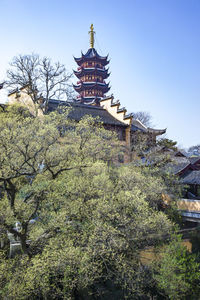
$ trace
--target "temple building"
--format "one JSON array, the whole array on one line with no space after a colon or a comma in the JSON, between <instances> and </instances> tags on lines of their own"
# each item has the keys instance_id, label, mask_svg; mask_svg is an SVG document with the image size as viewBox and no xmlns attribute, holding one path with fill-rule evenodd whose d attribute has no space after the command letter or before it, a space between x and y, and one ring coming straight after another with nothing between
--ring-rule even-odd
<instances>
[{"instance_id":1,"label":"temple building","mask_svg":"<svg viewBox=\"0 0 200 300\"><path fill-rule=\"evenodd\" d=\"M47 112L48 113L57 109L61 106L66 106L71 107L69 117L77 122L86 115L90 115L102 123L105 129L113 131L117 133L119 140L123 142L128 154L127 153L125 161L130 161L132 156L131 152L133 149L132 145L138 142L140 136L144 136L148 142L149 146L155 145L156 137L165 133L167 129L162 129L160 130L147 127L138 120L133 118L132 114L127 112L126 107L121 107L120 100L115 100L113 95L107 96L106 94L110 89L109 84L105 81L109 76L108 68L106 67L109 63L108 56L100 56L94 46L94 29L92 24L89 31L90 37L90 47L86 53L87 54L82 54L80 58L74 58L76 63L78 64L78 70L73 72L79 80L77 84L74 88L78 95L74 101L62 101L59 99L48 99ZM29 107L30 112L33 112L35 106L32 102L31 97L24 87L18 87L20 88L9 93L8 98L10 103L18 102ZM38 102L39 108L46 99L39 94ZM43 114L42 109L38 108L39 115Z\"/></svg>"},{"instance_id":2,"label":"temple building","mask_svg":"<svg viewBox=\"0 0 200 300\"><path fill-rule=\"evenodd\" d=\"M104 98L106 93L110 90L109 84L104 81L109 77L108 68L105 67L109 63L108 56L104 57L99 55L94 47L94 37L95 31L94 33L93 23L90 28L90 47L85 55L83 52L81 58L74 58L79 67L74 73L79 80L74 87L75 91L79 93L79 96L76 98L82 103L99 105L100 100Z\"/></svg>"}]
</instances>

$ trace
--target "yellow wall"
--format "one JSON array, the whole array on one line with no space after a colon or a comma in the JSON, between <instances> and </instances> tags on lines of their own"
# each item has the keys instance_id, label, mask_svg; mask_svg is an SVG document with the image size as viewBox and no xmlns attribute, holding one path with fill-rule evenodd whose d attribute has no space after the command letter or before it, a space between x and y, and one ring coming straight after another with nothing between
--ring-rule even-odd
<instances>
[{"instance_id":1,"label":"yellow wall","mask_svg":"<svg viewBox=\"0 0 200 300\"><path fill-rule=\"evenodd\" d=\"M132 117L124 118L126 114L126 110L118 112L118 110L120 107L120 103L116 104L117 105L112 105L113 101L113 97L111 95L110 99L109 97L104 99L100 101L100 106L107 110L114 118L127 125L129 126L126 129L126 142L127 152L125 155L125 163L130 162L131 158L130 152L131 138L131 131Z\"/></svg>"},{"instance_id":2,"label":"yellow wall","mask_svg":"<svg viewBox=\"0 0 200 300\"><path fill-rule=\"evenodd\" d=\"M178 204L178 209L180 210L193 211L200 212L200 200L194 200L186 199L182 199L178 201L177 206Z\"/></svg>"},{"instance_id":3,"label":"yellow wall","mask_svg":"<svg viewBox=\"0 0 200 300\"><path fill-rule=\"evenodd\" d=\"M11 104L18 103L25 106L30 110L31 114L40 116L44 114L43 113L42 109L39 108L39 104L34 104L30 96L31 95L28 95L26 91L22 89L21 91L20 89L20 97L16 97L16 92L9 95L8 98L8 103Z\"/></svg>"},{"instance_id":4,"label":"yellow wall","mask_svg":"<svg viewBox=\"0 0 200 300\"><path fill-rule=\"evenodd\" d=\"M107 110L112 116L123 123L127 125L131 125L130 124L132 120L132 118L131 117L127 119L124 119L124 118L126 111L126 110L121 112L117 112L118 108L119 108L120 104L112 106L111 106L113 98L111 96L110 98L106 98L104 101L104 99L100 102L100 106Z\"/></svg>"}]
</instances>

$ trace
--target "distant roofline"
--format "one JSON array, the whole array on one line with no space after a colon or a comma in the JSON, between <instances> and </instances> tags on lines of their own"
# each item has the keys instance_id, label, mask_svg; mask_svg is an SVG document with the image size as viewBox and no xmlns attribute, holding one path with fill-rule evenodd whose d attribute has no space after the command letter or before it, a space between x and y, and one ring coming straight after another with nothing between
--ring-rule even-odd
<instances>
[{"instance_id":1,"label":"distant roofline","mask_svg":"<svg viewBox=\"0 0 200 300\"><path fill-rule=\"evenodd\" d=\"M53 99L49 99L49 102L55 103L55 104L59 103L68 105L75 106L86 107L90 109L91 107L91 109L106 110L103 107L99 106L92 105L81 103L77 101L66 101Z\"/></svg>"},{"instance_id":2,"label":"distant roofline","mask_svg":"<svg viewBox=\"0 0 200 300\"><path fill-rule=\"evenodd\" d=\"M104 124L111 124L114 126L126 127L126 129L129 125L124 123L117 119L107 111L107 110L100 106L92 105L86 103L82 103L74 101L73 102L67 101L61 101L54 99L50 99L49 102L51 104L56 104L58 105L54 108L61 106L60 107L67 105L66 106L73 108L77 107L85 109L84 108L91 110L91 112L95 110L98 111L104 112L109 115L109 116L113 121L113 123L103 121ZM100 117L101 119L101 116Z\"/></svg>"}]
</instances>

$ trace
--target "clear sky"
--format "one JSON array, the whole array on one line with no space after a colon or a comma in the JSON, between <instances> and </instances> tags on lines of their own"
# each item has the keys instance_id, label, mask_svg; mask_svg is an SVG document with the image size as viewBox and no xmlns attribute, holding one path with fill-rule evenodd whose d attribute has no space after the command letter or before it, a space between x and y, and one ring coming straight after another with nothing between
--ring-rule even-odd
<instances>
[{"instance_id":1,"label":"clear sky","mask_svg":"<svg viewBox=\"0 0 200 300\"><path fill-rule=\"evenodd\" d=\"M79 57L81 51L86 52L89 47L89 38L88 33L90 25L93 21L96 34L96 40L95 47L101 56L109 53L111 77L110 75L111 91L115 98L120 100L121 104L127 108L128 112L147 111L152 115L155 128L167 128L167 137L175 140L184 147L188 147L200 143L200 0L99 0L77 0L73 1L63 0L0 0L0 26L1 30L0 57L0 80L4 78L9 62L15 55L36 53L64 63L69 71L76 68L73 56Z\"/></svg>"}]
</instances>

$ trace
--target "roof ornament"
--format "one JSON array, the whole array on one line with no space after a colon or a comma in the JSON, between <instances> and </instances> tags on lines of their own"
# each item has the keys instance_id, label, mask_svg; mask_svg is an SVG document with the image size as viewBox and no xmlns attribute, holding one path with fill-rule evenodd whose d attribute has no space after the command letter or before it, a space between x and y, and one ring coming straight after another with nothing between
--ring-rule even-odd
<instances>
[{"instance_id":1,"label":"roof ornament","mask_svg":"<svg viewBox=\"0 0 200 300\"><path fill-rule=\"evenodd\" d=\"M91 24L90 29L92 30L89 31L90 37L90 48L94 48L94 35L95 33L93 24Z\"/></svg>"}]
</instances>

